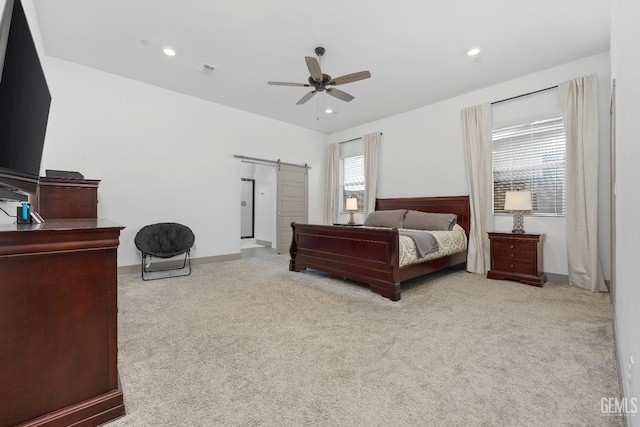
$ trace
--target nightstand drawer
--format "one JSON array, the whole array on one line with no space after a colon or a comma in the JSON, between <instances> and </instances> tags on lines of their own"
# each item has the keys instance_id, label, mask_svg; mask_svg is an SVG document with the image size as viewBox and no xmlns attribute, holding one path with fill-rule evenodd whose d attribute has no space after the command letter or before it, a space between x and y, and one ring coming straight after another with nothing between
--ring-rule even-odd
<instances>
[{"instance_id":1,"label":"nightstand drawer","mask_svg":"<svg viewBox=\"0 0 640 427\"><path fill-rule=\"evenodd\" d=\"M494 250L498 253L503 253L516 252L520 253L535 254L537 251L537 243L506 241L493 241L492 244Z\"/></svg>"},{"instance_id":2,"label":"nightstand drawer","mask_svg":"<svg viewBox=\"0 0 640 427\"><path fill-rule=\"evenodd\" d=\"M496 259L510 260L514 261L536 263L536 257L537 253L535 251L531 252L519 252L512 250L505 251L496 251L493 257Z\"/></svg>"},{"instance_id":3,"label":"nightstand drawer","mask_svg":"<svg viewBox=\"0 0 640 427\"><path fill-rule=\"evenodd\" d=\"M512 260L504 259L500 259L494 258L493 263L493 269L506 272L516 273L530 275L537 275L537 271L535 271L534 263L530 262L524 262Z\"/></svg>"}]
</instances>

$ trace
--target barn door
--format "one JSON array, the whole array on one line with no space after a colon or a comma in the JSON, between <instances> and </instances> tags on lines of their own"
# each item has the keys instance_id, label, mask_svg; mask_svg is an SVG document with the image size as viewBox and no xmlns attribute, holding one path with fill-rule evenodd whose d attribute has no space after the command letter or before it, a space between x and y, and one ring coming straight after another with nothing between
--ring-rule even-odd
<instances>
[{"instance_id":1,"label":"barn door","mask_svg":"<svg viewBox=\"0 0 640 427\"><path fill-rule=\"evenodd\" d=\"M277 227L276 246L278 254L284 254L288 253L292 235L291 222L308 223L308 168L300 166L278 164L277 181Z\"/></svg>"}]
</instances>

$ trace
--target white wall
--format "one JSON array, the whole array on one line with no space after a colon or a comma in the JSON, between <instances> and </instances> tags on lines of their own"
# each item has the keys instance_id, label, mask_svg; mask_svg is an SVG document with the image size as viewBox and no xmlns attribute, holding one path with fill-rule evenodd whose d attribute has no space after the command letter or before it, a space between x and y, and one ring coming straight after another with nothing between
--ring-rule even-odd
<instances>
[{"instance_id":1,"label":"white wall","mask_svg":"<svg viewBox=\"0 0 640 427\"><path fill-rule=\"evenodd\" d=\"M118 260L120 266L138 264L140 256L133 243L134 236L142 226L156 222L171 221L183 223L192 228L197 238L192 257L202 257L240 253L240 177L241 161L232 156L241 155L310 165L309 186L310 220L319 222L322 218L326 148L325 135L290 125L47 56L45 68L52 96L52 103L41 169L79 170L86 178L102 180L99 189L99 216L110 219L128 227L122 232Z\"/></svg>"},{"instance_id":2,"label":"white wall","mask_svg":"<svg viewBox=\"0 0 640 427\"><path fill-rule=\"evenodd\" d=\"M636 0L615 0L613 4L611 50L611 74L616 83L616 157L616 228L615 321L618 346L619 370L622 380L624 397L631 398L640 398L640 309L640 290L637 267L640 236L637 217L640 210L640 198L638 194L640 147L639 141L640 129L640 59L637 54L636 40L640 39L640 28L636 20L640 14L640 3ZM640 426L640 415L627 417L628 426ZM629 370L630 356L635 360L633 368Z\"/></svg>"},{"instance_id":3,"label":"white wall","mask_svg":"<svg viewBox=\"0 0 640 427\"><path fill-rule=\"evenodd\" d=\"M466 173L462 140L461 110L466 107L500 100L556 85L561 82L588 74L598 73L600 88L600 132L602 144L600 173L602 184L600 199L601 256L605 278L609 277L610 267L609 252L609 196L608 192L609 172L608 144L609 140L609 56L607 51L586 58L469 93L401 114L383 119L330 135L329 142L339 142L377 131L382 132L379 186L378 197L405 197L459 195L468 194ZM526 230L535 233L547 233L544 249L544 268L546 272L567 275L565 224L564 218L533 217L527 216L525 220ZM496 217L495 231L511 231L512 219L507 217Z\"/></svg>"}]
</instances>

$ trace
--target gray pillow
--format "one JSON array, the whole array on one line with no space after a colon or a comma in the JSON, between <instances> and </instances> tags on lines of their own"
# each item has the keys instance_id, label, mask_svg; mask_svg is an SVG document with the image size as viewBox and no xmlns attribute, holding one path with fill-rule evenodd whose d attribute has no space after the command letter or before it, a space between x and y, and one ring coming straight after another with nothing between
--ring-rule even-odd
<instances>
[{"instance_id":1,"label":"gray pillow","mask_svg":"<svg viewBox=\"0 0 640 427\"><path fill-rule=\"evenodd\" d=\"M405 216L403 228L425 230L452 230L457 221L457 215L453 214L435 213L422 212L409 210Z\"/></svg>"},{"instance_id":2,"label":"gray pillow","mask_svg":"<svg viewBox=\"0 0 640 427\"><path fill-rule=\"evenodd\" d=\"M376 226L383 227L398 228L402 227L403 223L404 217L407 211L403 209L399 210L386 210L376 211L369 213L364 223L365 226Z\"/></svg>"}]
</instances>

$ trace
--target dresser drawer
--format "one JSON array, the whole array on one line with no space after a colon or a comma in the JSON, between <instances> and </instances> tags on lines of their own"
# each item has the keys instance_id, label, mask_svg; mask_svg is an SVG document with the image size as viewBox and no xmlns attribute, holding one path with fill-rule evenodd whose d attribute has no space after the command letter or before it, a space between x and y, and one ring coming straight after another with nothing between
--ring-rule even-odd
<instances>
[{"instance_id":1,"label":"dresser drawer","mask_svg":"<svg viewBox=\"0 0 640 427\"><path fill-rule=\"evenodd\" d=\"M530 275L536 275L538 271L535 271L535 264L532 262L526 262L504 259L494 258L492 268L496 270L507 272Z\"/></svg>"}]
</instances>

